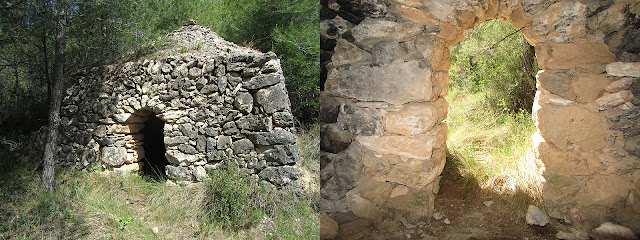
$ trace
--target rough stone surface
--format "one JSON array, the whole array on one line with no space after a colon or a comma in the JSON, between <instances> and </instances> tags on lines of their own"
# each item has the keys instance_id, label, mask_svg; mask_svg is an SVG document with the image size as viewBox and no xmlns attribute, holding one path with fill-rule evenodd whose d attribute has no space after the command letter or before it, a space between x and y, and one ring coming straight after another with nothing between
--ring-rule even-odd
<instances>
[{"instance_id":1,"label":"rough stone surface","mask_svg":"<svg viewBox=\"0 0 640 240\"><path fill-rule=\"evenodd\" d=\"M71 159L64 165L74 165L79 168L89 168L97 164L106 170L135 169L145 156L143 129L149 116L155 115L164 123L163 138L166 150L165 155L170 164L165 168L168 179L176 181L200 181L207 177L204 165L210 165L238 157L252 163L256 159L268 159L268 166L256 164L248 165L258 175L278 186L291 183L300 177L298 171L293 165L299 160L290 105L279 60L273 53L263 53L227 42L205 27L194 25L184 27L169 34L168 38L180 49L195 49L175 55L177 51L163 50L148 59L140 59L129 62L92 68L73 74L62 104L62 117L64 124L59 148L72 151L60 151L61 159ZM78 152L82 153L80 159L72 156Z\"/></svg>"},{"instance_id":2,"label":"rough stone surface","mask_svg":"<svg viewBox=\"0 0 640 240\"><path fill-rule=\"evenodd\" d=\"M528 210L526 216L526 220L527 224L533 225L544 226L549 223L549 219L548 216L537 207L532 205L529 205Z\"/></svg>"},{"instance_id":3,"label":"rough stone surface","mask_svg":"<svg viewBox=\"0 0 640 240\"><path fill-rule=\"evenodd\" d=\"M606 65L606 70L609 75L618 76L623 76L640 77L640 62L614 62Z\"/></svg>"},{"instance_id":4,"label":"rough stone surface","mask_svg":"<svg viewBox=\"0 0 640 240\"><path fill-rule=\"evenodd\" d=\"M635 18L640 13L638 1L585 1L567 0L549 1L531 0L461 1L439 0L429 1L405 0L375 1L339 1L321 1L322 93L319 119L323 125L321 148L321 211L327 211L334 220L356 215L356 220L340 222L339 238L357 238L374 223L379 231L386 222L406 222L410 227L422 216L431 216L438 178L446 156L446 102L443 97L448 93L449 49L463 37L462 31L489 19L510 20L530 44L536 47L536 55L541 70L537 77L537 91L533 111L534 122L538 130L534 138L535 155L545 166L544 206L550 215L572 222L584 229L568 232L563 236L583 238L580 231L594 228L605 219L621 223L640 233L639 214L637 187L640 182L633 174L637 172L640 152L640 83L637 72L640 60L639 27ZM379 213L384 219L377 224ZM418 208L416 201L425 205Z\"/></svg>"},{"instance_id":5,"label":"rough stone surface","mask_svg":"<svg viewBox=\"0 0 640 240\"><path fill-rule=\"evenodd\" d=\"M337 237L339 228L338 224L332 219L324 212L320 212L320 238L323 239L333 239Z\"/></svg>"},{"instance_id":6,"label":"rough stone surface","mask_svg":"<svg viewBox=\"0 0 640 240\"><path fill-rule=\"evenodd\" d=\"M594 235L595 235L600 239L610 239L631 240L637 240L638 238L629 228L609 222L604 222L597 228L593 230Z\"/></svg>"}]
</instances>

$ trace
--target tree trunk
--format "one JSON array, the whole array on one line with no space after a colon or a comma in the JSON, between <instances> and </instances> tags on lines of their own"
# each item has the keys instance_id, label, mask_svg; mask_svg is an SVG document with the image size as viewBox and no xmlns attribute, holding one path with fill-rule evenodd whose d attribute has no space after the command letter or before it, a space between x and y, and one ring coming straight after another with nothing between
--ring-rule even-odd
<instances>
[{"instance_id":1,"label":"tree trunk","mask_svg":"<svg viewBox=\"0 0 640 240\"><path fill-rule=\"evenodd\" d=\"M527 109L528 111L532 111L532 107L535 96L536 88L536 81L535 77L537 73L535 62L535 47L531 46L527 41L527 40L523 38L522 47L522 70L524 73L523 77L524 79L522 88L525 90L524 95L525 97L523 105L520 107L523 109Z\"/></svg>"},{"instance_id":2,"label":"tree trunk","mask_svg":"<svg viewBox=\"0 0 640 240\"><path fill-rule=\"evenodd\" d=\"M42 184L44 189L50 192L54 190L55 166L55 160L59 123L60 125L60 111L62 99L63 87L63 72L65 59L64 52L66 43L65 38L66 16L67 5L65 0L61 0L59 3L58 16L56 29L55 46L55 59L52 82L53 80L53 89L50 103L49 104L49 124L47 141L45 146L43 160L43 167Z\"/></svg>"}]
</instances>

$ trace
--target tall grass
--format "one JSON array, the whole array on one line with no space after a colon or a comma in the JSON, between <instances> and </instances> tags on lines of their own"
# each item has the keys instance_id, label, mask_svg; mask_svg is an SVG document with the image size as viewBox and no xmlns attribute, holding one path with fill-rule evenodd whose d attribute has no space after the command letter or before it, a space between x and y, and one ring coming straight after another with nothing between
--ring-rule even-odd
<instances>
[{"instance_id":1,"label":"tall grass","mask_svg":"<svg viewBox=\"0 0 640 240\"><path fill-rule=\"evenodd\" d=\"M515 193L521 190L534 199L540 198L541 180L532 146L532 136L535 131L535 127L531 118L531 114L524 111L517 113L507 114L499 112L488 106L490 102L486 101L486 97L482 92L474 93L456 88L452 88L447 97L450 105L447 121L449 128L447 144L452 160L457 162L462 174L477 179L481 186L502 193Z\"/></svg>"},{"instance_id":2,"label":"tall grass","mask_svg":"<svg viewBox=\"0 0 640 240\"><path fill-rule=\"evenodd\" d=\"M83 172L71 169L57 169L56 190L50 194L40 190L40 172L38 165L42 150L40 144L28 145L34 139L21 139L22 145L10 152L8 145L0 145L0 239L10 238L21 239L315 239L319 238L319 224L317 203L314 197L317 191L309 184L318 184L311 182L305 185L306 191L274 190L258 182L255 178L239 169L227 168L216 173L207 181L186 186L169 186L164 183L144 178L136 174L116 175L106 175L100 172ZM309 158L317 155L307 143L314 144L314 132L303 130L298 133L298 138L310 140L300 142L301 172L314 172L313 166L320 160Z\"/></svg>"}]
</instances>

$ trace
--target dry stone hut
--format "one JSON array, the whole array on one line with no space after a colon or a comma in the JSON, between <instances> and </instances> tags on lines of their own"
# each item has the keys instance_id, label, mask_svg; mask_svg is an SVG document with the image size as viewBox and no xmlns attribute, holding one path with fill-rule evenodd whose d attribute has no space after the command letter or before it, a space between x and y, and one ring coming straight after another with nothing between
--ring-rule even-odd
<instances>
[{"instance_id":1,"label":"dry stone hut","mask_svg":"<svg viewBox=\"0 0 640 240\"><path fill-rule=\"evenodd\" d=\"M251 169L263 179L279 186L294 182L299 176L299 171L294 166L298 158L293 117L279 60L273 52L263 53L227 42L209 29L196 25L182 27L167 36L173 47L157 53L153 57L89 69L72 75L72 84L67 90L62 109L62 135L60 143L60 155L65 164L84 169L100 169L116 171L144 170L164 174L171 180L179 182L199 181L207 177L207 171L214 169L221 163L233 159L238 160L240 167Z\"/></svg>"},{"instance_id":2,"label":"dry stone hut","mask_svg":"<svg viewBox=\"0 0 640 240\"><path fill-rule=\"evenodd\" d=\"M537 131L533 146L544 167L544 208L553 218L585 228L592 228L605 221L621 223L640 235L640 64L640 3L636 0L594 1L578 0L352 0L322 0L321 25L324 94L321 98L321 209L340 224L347 226L365 226L383 229L400 221L409 223L432 216L435 196L439 189L439 177L445 163L447 131L446 119L448 106L444 97L448 91L449 48L463 38L462 31L489 19L510 20L534 48L541 70L537 77L537 92L533 110ZM357 216L358 220L349 221L342 217L349 214ZM341 232L341 237L348 238L350 232Z\"/></svg>"}]
</instances>

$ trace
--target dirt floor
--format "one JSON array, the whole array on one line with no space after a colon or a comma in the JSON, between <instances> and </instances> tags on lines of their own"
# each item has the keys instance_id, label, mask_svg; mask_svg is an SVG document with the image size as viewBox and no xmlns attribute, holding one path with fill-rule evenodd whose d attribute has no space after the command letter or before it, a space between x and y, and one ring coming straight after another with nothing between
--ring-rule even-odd
<instances>
[{"instance_id":1,"label":"dirt floor","mask_svg":"<svg viewBox=\"0 0 640 240\"><path fill-rule=\"evenodd\" d=\"M528 225L525 219L527 206L532 201L524 195L516 197L494 193L482 190L476 182L461 176L455 167L447 166L444 170L440 191L435 201L435 213L433 218L425 219L414 225L408 224L400 224L391 232L383 232L376 230L371 221L360 219L352 215L333 216L340 225L340 233L337 239L457 239L491 240L496 239L526 239L530 240L545 239L556 239L555 236L558 231L555 226L560 223L552 222L544 227Z\"/></svg>"}]
</instances>

